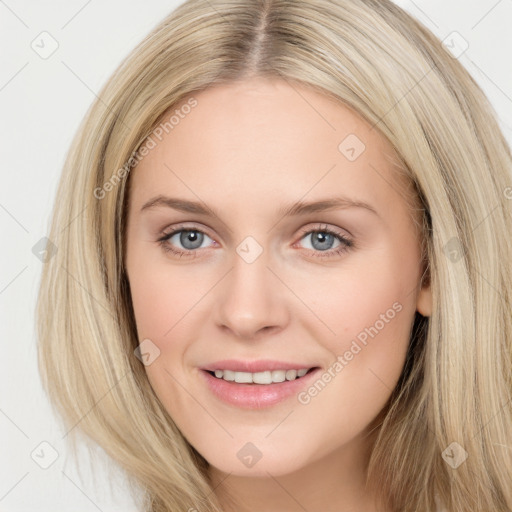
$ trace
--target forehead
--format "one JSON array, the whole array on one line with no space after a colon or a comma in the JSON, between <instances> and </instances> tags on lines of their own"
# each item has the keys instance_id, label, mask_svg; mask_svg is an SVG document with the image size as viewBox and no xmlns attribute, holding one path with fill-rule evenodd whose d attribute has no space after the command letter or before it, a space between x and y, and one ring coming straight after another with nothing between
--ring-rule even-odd
<instances>
[{"instance_id":1,"label":"forehead","mask_svg":"<svg viewBox=\"0 0 512 512\"><path fill-rule=\"evenodd\" d=\"M256 79L214 86L193 95L193 104L189 98L174 107L162 117L162 122L150 136L156 145L132 172L133 201L141 205L148 195L158 193L181 194L191 199L197 199L194 195L216 197L221 193L225 201L243 201L247 207L262 208L281 198L286 202L306 197L311 200L329 193L349 195L384 208L405 199L407 182L398 178L396 171L398 160L390 143L348 106L307 87L278 80Z\"/></svg>"}]
</instances>

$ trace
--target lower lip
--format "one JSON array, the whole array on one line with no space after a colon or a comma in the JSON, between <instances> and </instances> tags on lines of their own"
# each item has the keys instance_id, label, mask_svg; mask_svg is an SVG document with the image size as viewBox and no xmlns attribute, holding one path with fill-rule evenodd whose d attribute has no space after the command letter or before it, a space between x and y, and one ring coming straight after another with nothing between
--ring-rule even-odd
<instances>
[{"instance_id":1,"label":"lower lip","mask_svg":"<svg viewBox=\"0 0 512 512\"><path fill-rule=\"evenodd\" d=\"M297 395L311 380L320 370L320 368L316 368L300 378L291 381L287 381L265 385L237 383L220 379L212 375L205 370L201 370L201 374L203 375L210 390L216 397L227 403L241 408L250 409L260 409L272 406L284 401L294 395Z\"/></svg>"}]
</instances>

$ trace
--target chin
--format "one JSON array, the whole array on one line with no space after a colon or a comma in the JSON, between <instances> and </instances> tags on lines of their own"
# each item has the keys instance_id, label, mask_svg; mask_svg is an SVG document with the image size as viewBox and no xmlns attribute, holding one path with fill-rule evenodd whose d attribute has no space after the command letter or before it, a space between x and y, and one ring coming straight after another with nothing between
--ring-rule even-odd
<instances>
[{"instance_id":1,"label":"chin","mask_svg":"<svg viewBox=\"0 0 512 512\"><path fill-rule=\"evenodd\" d=\"M266 450L260 450L259 455L254 447L247 445L241 449L236 450L234 457L226 457L226 451L219 458L214 455L206 460L213 467L222 472L233 476L248 477L260 477L267 478L271 475L276 477L292 473L301 469L308 463L304 460L299 460L290 452L286 453L272 452L265 453Z\"/></svg>"}]
</instances>

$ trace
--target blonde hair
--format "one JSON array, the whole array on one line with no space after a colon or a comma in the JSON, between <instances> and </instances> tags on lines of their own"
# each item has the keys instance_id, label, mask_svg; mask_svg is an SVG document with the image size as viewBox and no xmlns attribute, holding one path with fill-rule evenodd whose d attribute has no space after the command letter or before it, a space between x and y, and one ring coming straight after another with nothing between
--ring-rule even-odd
<instances>
[{"instance_id":1,"label":"blonde hair","mask_svg":"<svg viewBox=\"0 0 512 512\"><path fill-rule=\"evenodd\" d=\"M488 100L463 66L445 50L434 35L389 0L188 0L161 22L116 70L86 115L69 152L59 185L49 236L58 249L44 267L37 309L40 371L45 389L72 434L79 431L102 447L146 494L146 509L154 512L190 510L216 512L222 510L207 477L208 463L184 438L151 389L143 365L134 354L138 342L124 264L124 232L130 171L139 159L139 148L170 109L209 86L256 76L281 78L289 83L308 86L353 108L392 144L420 202L421 228L434 305L429 319L417 314L403 375L374 427L375 438L368 469L368 479L392 510L405 512L435 510L437 497L451 512L512 511L512 318L512 273L511 154ZM443 460L443 453L454 441L464 449L468 458L456 469Z\"/></svg>"}]
</instances>

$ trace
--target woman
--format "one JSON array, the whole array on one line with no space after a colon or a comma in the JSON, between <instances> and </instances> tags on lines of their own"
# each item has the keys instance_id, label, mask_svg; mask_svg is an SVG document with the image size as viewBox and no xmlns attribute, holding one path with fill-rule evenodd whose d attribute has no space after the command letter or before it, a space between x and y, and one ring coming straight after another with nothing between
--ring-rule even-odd
<instances>
[{"instance_id":1,"label":"woman","mask_svg":"<svg viewBox=\"0 0 512 512\"><path fill-rule=\"evenodd\" d=\"M80 430L105 449L146 493L146 511L334 510L339 511L512 510L511 311L511 154L486 98L462 66L431 33L391 2L366 0L312 1L214 1L188 0L163 21L116 71L87 115L65 164L49 237L59 248L44 270L38 306L40 368L46 388L73 435Z\"/></svg>"}]
</instances>

